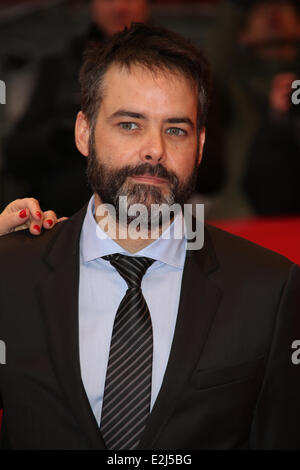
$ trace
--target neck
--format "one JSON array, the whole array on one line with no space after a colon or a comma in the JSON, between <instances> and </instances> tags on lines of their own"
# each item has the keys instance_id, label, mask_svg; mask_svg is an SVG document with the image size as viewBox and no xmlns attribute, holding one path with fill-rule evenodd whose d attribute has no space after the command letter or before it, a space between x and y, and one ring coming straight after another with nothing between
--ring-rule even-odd
<instances>
[{"instance_id":1,"label":"neck","mask_svg":"<svg viewBox=\"0 0 300 470\"><path fill-rule=\"evenodd\" d=\"M140 230L138 238L136 230L134 239L130 235L130 226L125 227L114 220L107 210L102 211L98 209L102 203L98 195L95 193L95 219L100 228L111 238L123 248L132 254L141 250L152 243L161 236L162 232L171 224L172 218L166 223L153 232L149 229Z\"/></svg>"}]
</instances>

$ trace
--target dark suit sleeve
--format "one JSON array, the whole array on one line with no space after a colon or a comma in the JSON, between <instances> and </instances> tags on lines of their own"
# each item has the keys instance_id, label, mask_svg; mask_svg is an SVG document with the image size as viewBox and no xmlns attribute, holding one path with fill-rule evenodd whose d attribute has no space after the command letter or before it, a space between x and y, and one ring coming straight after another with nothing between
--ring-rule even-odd
<instances>
[{"instance_id":1,"label":"dark suit sleeve","mask_svg":"<svg viewBox=\"0 0 300 470\"><path fill-rule=\"evenodd\" d=\"M299 429L300 417L300 364L293 363L292 358L293 353L297 352L292 346L293 342L300 339L300 268L292 264L287 281L282 291L277 313L265 376L255 412L250 439L250 449L300 449L300 433Z\"/></svg>"}]
</instances>

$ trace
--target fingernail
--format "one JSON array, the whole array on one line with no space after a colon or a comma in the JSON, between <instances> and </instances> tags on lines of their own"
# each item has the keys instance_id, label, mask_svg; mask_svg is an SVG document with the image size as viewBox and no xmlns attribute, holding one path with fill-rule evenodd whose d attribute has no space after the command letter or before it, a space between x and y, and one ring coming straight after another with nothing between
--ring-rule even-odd
<instances>
[{"instance_id":1,"label":"fingernail","mask_svg":"<svg viewBox=\"0 0 300 470\"><path fill-rule=\"evenodd\" d=\"M39 225L34 225L33 227L36 231L40 232L41 230Z\"/></svg>"},{"instance_id":2,"label":"fingernail","mask_svg":"<svg viewBox=\"0 0 300 470\"><path fill-rule=\"evenodd\" d=\"M47 219L49 220L46 220L46 223L51 227L53 225L53 221L51 219Z\"/></svg>"},{"instance_id":3,"label":"fingernail","mask_svg":"<svg viewBox=\"0 0 300 470\"><path fill-rule=\"evenodd\" d=\"M22 218L26 218L27 217L26 210L24 209L19 212L19 217Z\"/></svg>"},{"instance_id":4,"label":"fingernail","mask_svg":"<svg viewBox=\"0 0 300 470\"><path fill-rule=\"evenodd\" d=\"M40 211L36 211L36 213L37 217L41 219L42 215Z\"/></svg>"}]
</instances>

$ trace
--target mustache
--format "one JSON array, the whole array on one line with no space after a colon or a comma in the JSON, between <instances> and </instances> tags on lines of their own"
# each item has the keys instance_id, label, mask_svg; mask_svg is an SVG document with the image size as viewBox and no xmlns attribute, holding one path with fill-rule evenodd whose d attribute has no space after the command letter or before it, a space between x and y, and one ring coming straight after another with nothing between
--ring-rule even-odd
<instances>
[{"instance_id":1,"label":"mustache","mask_svg":"<svg viewBox=\"0 0 300 470\"><path fill-rule=\"evenodd\" d=\"M172 172L167 171L165 167L160 164L155 165L155 166L148 163L144 163L134 166L130 166L128 165L122 168L119 173L120 177L125 180L129 176L139 175L139 176L147 174L154 177L163 178L167 179L171 184L178 184L178 179L176 175Z\"/></svg>"}]
</instances>

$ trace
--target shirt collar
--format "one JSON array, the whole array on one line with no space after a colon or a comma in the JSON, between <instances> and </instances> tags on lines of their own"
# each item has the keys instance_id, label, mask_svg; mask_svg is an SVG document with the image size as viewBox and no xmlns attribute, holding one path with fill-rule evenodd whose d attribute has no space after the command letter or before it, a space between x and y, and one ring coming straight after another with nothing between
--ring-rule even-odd
<instances>
[{"instance_id":1,"label":"shirt collar","mask_svg":"<svg viewBox=\"0 0 300 470\"><path fill-rule=\"evenodd\" d=\"M149 245L141 250L133 254L124 249L104 232L98 225L94 217L94 195L89 202L81 233L80 243L81 255L83 263L87 263L94 260L109 254L118 253L122 253L129 256L142 256L149 257L166 264L179 268L183 268L185 260L186 242L186 238L184 232L182 237L178 238L174 235L175 223L183 224L183 217L181 211L176 217L170 226L165 230L161 236Z\"/></svg>"}]
</instances>

